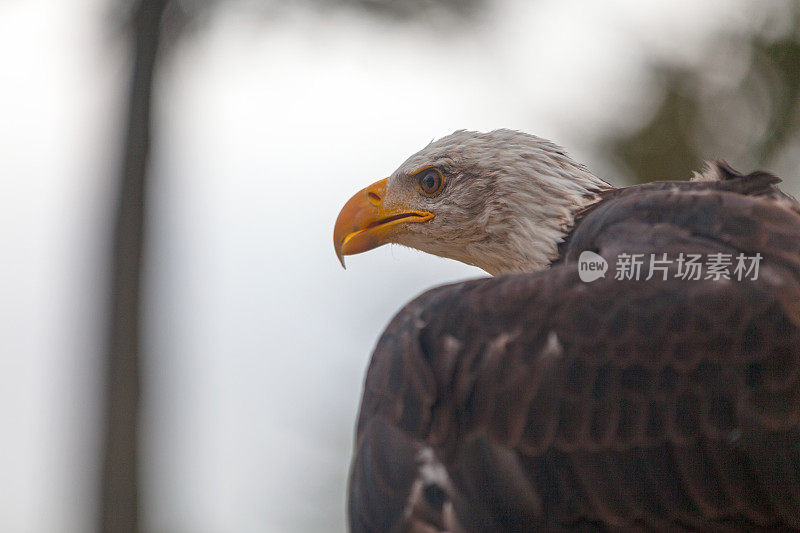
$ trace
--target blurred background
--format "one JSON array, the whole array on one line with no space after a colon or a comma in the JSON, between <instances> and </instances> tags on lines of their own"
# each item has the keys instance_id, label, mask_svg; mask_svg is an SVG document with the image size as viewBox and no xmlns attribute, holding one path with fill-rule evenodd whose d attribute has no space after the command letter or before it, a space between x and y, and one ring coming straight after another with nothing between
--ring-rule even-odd
<instances>
[{"instance_id":1,"label":"blurred background","mask_svg":"<svg viewBox=\"0 0 800 533\"><path fill-rule=\"evenodd\" d=\"M433 285L486 275L477 269L396 247L350 258L343 272L332 250L332 226L340 207L356 190L391 173L408 155L455 129L515 128L555 140L599 175L619 185L658 179L685 179L707 159L724 158L741 171L764 168L784 177L786 192L800 193L800 3L792 0L605 0L340 0L252 1L148 0L0 0L0 238L3 274L0 278L0 532L148 531L173 533L344 531L345 489L354 423L366 364L381 330L403 303Z\"/></svg>"}]
</instances>

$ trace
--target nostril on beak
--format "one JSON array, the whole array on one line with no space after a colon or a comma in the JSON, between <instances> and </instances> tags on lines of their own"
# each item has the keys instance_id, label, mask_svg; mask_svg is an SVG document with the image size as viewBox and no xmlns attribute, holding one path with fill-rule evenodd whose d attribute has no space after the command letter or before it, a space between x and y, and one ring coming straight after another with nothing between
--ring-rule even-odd
<instances>
[{"instance_id":1,"label":"nostril on beak","mask_svg":"<svg viewBox=\"0 0 800 533\"><path fill-rule=\"evenodd\" d=\"M374 192L369 191L367 194L368 201L372 204L376 206L380 204L381 200L380 196Z\"/></svg>"}]
</instances>

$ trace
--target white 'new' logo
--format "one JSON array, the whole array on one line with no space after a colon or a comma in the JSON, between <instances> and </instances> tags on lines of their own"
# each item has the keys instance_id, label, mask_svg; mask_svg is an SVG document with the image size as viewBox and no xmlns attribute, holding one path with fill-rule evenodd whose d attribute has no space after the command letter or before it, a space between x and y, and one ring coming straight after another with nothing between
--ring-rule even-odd
<instances>
[{"instance_id":1,"label":"white 'new' logo","mask_svg":"<svg viewBox=\"0 0 800 533\"><path fill-rule=\"evenodd\" d=\"M582 251L579 257L578 264L578 271L580 279L584 282L592 282L602 277L604 278L608 268L608 263L603 257L591 251Z\"/></svg>"}]
</instances>

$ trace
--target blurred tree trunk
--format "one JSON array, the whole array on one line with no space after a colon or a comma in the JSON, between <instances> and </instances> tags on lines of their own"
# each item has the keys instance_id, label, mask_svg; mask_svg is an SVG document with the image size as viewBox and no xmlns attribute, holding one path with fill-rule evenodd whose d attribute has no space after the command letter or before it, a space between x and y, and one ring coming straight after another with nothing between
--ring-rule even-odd
<instances>
[{"instance_id":1,"label":"blurred tree trunk","mask_svg":"<svg viewBox=\"0 0 800 533\"><path fill-rule=\"evenodd\" d=\"M111 307L105 388L105 414L100 529L102 533L133 533L138 531L138 440L140 377L140 294L147 166L150 143L151 101L162 17L168 0L140 0L134 8L130 29L133 43L132 66L124 149L114 233L112 268Z\"/></svg>"}]
</instances>

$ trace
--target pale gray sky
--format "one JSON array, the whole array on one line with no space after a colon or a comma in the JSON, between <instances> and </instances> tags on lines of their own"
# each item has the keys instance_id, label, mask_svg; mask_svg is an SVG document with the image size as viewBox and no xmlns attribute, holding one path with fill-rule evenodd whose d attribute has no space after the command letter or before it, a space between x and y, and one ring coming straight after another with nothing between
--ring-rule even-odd
<instances>
[{"instance_id":1,"label":"pale gray sky","mask_svg":"<svg viewBox=\"0 0 800 533\"><path fill-rule=\"evenodd\" d=\"M389 246L348 260L348 271L340 269L331 245L332 226L339 209L355 190L389 174L405 157L435 138L457 129L517 128L557 140L592 168L602 168L588 150L588 140L604 127L634 122L644 111L642 94L650 87L642 65L657 56L691 61L713 27L748 24L738 1L617 0L602 2L505 0L485 21L440 27L400 26L345 14L321 17L302 12L271 24L243 9L229 8L204 30L185 40L163 66L159 97L147 269L145 477L146 525L155 532L343 531L344 492L352 432L365 366L378 334L399 307L421 291L441 283L482 275L477 269ZM6 202L0 212L4 270L0 327L0 473L0 530L12 532L81 532L90 527L94 486L105 272L102 263L119 137L125 69L122 51L107 23L108 4L96 0L8 0L0 4L0 177Z\"/></svg>"}]
</instances>

